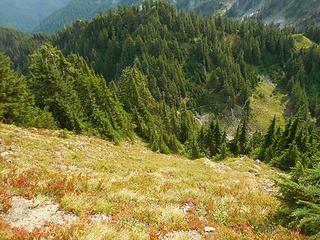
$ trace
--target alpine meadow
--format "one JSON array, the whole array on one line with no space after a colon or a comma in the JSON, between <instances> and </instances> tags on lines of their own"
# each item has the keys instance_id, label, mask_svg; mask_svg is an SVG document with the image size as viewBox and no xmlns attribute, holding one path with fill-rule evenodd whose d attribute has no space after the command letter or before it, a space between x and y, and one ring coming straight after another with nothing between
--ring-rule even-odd
<instances>
[{"instance_id":1,"label":"alpine meadow","mask_svg":"<svg viewBox=\"0 0 320 240\"><path fill-rule=\"evenodd\" d=\"M320 48L319 1L314 0L309 4L296 0L248 1L244 0L176 1L71 1L52 0L47 3L34 3L32 10L44 14L41 9L52 9L34 27L20 25L11 30L0 13L0 113L0 239L132 240L199 240L203 239L234 240L240 239L315 240L320 239ZM26 9L24 14L33 14Z\"/></svg>"}]
</instances>

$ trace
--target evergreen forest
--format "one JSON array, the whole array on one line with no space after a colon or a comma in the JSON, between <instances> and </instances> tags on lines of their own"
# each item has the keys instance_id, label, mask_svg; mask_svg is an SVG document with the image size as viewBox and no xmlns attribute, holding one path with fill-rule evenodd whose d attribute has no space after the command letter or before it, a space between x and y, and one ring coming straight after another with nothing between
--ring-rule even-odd
<instances>
[{"instance_id":1,"label":"evergreen forest","mask_svg":"<svg viewBox=\"0 0 320 240\"><path fill-rule=\"evenodd\" d=\"M227 157L248 155L283 171L291 176L278 180L281 203L277 221L290 228L296 229L316 239L320 238L320 68L319 28L315 27L306 28L305 33L314 43L311 47L297 49L293 37L294 29L265 24L256 20L240 21L217 15L201 16L193 12L177 11L176 7L166 3L146 1L140 6L121 6L104 14L99 14L89 21L77 21L52 35L38 34L31 35L0 27L0 119L3 123L26 127L53 129L65 129L79 134L111 140L116 144L138 138L143 139L153 151L165 154L180 154L196 159L204 157L218 161ZM261 75L272 75L278 89L289 98L283 127L275 116L264 133L252 128L250 124L252 116L250 98L258 84L262 81ZM226 119L236 119L233 132L228 130Z\"/></svg>"}]
</instances>

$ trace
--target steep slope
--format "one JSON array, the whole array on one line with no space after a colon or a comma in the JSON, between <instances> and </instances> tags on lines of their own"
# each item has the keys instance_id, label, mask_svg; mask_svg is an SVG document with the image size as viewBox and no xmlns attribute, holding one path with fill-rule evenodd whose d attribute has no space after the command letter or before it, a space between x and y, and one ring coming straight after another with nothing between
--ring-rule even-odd
<instances>
[{"instance_id":1,"label":"steep slope","mask_svg":"<svg viewBox=\"0 0 320 240\"><path fill-rule=\"evenodd\" d=\"M276 85L271 81L269 76L263 76L263 81L259 83L253 94L250 99L251 115L250 128L254 130L265 132L269 126L270 122L271 122L273 117L276 116L279 122L279 126L285 126L285 121L284 117L288 101L288 96L287 96L276 89Z\"/></svg>"},{"instance_id":2,"label":"steep slope","mask_svg":"<svg viewBox=\"0 0 320 240\"><path fill-rule=\"evenodd\" d=\"M309 1L307 5L304 0L224 0L201 0L197 1L187 0L170 0L169 2L176 5L178 9L182 9L196 12L203 15L220 14L225 14L228 16L241 19L246 18L258 18L269 24L272 23L280 24L282 26L287 26L287 25L296 27L300 30L310 25L317 25L319 21L320 4L320 0L315 0ZM100 12L107 13L109 8L114 8L120 5L137 5L142 2L139 0L101 0L97 1L83 0L73 0L65 7L58 10L40 23L39 27L35 28L35 32L47 32L51 33L56 31L78 19L89 19L91 18Z\"/></svg>"},{"instance_id":3,"label":"steep slope","mask_svg":"<svg viewBox=\"0 0 320 240\"><path fill-rule=\"evenodd\" d=\"M312 0L307 2L303 0L239 0L232 7L228 12L227 15L232 17L241 18L254 17L260 19L269 24L272 23L280 24L282 26L291 26L295 27L299 30L303 29L307 26L314 25L318 25L319 22L320 2L319 0Z\"/></svg>"},{"instance_id":4,"label":"steep slope","mask_svg":"<svg viewBox=\"0 0 320 240\"><path fill-rule=\"evenodd\" d=\"M38 25L41 21L52 13L56 10L64 6L70 0L45 0L47 1L39 0L2 0L0 3L0 26L4 26L17 29L23 31L31 32L34 27Z\"/></svg>"},{"instance_id":5,"label":"steep slope","mask_svg":"<svg viewBox=\"0 0 320 240\"><path fill-rule=\"evenodd\" d=\"M58 30L76 20L79 19L83 20L92 18L100 12L106 13L109 8L115 7L119 5L128 4L137 4L141 1L137 0L115 0L117 1L109 0L100 0L96 1L86 0L71 0L69 4L65 7L56 11L47 18L42 21L39 26L34 29L34 32L45 32L52 33Z\"/></svg>"},{"instance_id":6,"label":"steep slope","mask_svg":"<svg viewBox=\"0 0 320 240\"><path fill-rule=\"evenodd\" d=\"M20 72L25 73L28 63L28 56L39 46L48 39L44 36L40 35L33 35L25 33L11 29L0 27L0 51L7 55L11 59L13 63L13 67Z\"/></svg>"},{"instance_id":7,"label":"steep slope","mask_svg":"<svg viewBox=\"0 0 320 240\"><path fill-rule=\"evenodd\" d=\"M319 23L320 4L320 0L312 0L307 3L303 0L291 0L281 1L273 0L270 4L265 6L261 13L261 16L264 21L268 23L273 22L279 22L282 26L286 25L290 25L295 27L299 29L303 29L307 26L314 25L318 25Z\"/></svg>"},{"instance_id":8,"label":"steep slope","mask_svg":"<svg viewBox=\"0 0 320 240\"><path fill-rule=\"evenodd\" d=\"M96 15L100 12L107 13L110 8L115 8L122 5L136 5L141 4L142 0L100 0L96 1L86 0L72 0L67 6L63 8L58 10L51 15L47 18L43 20L39 26L34 29L35 32L47 32L51 33L55 32L65 26L78 19L82 20L91 18ZM178 9L193 10L203 15L209 15L218 11L223 13L224 12L231 7L231 5L237 0L201 0L197 1L185 0L169 0L171 3L176 5Z\"/></svg>"},{"instance_id":9,"label":"steep slope","mask_svg":"<svg viewBox=\"0 0 320 240\"><path fill-rule=\"evenodd\" d=\"M257 163L247 157L231 159L219 163L201 159L193 161L178 156L157 154L147 149L143 143L138 141L117 146L109 142L94 138L72 135L66 132L18 128L10 125L1 125L0 132L1 145L0 176L0 235L2 240L14 236L19 239L49 237L56 239L188 239L269 239L304 239L301 235L273 225L269 220L279 202L273 195L275 191L270 180L279 173L264 164ZM32 218L36 211L38 218ZM22 221L29 218L29 222ZM18 231L17 226L23 228Z\"/></svg>"}]
</instances>

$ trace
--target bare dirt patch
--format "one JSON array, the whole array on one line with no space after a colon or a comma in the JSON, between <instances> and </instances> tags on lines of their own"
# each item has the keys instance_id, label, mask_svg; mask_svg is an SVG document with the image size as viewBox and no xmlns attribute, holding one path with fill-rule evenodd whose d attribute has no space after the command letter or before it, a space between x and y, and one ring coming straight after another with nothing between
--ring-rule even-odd
<instances>
[{"instance_id":1,"label":"bare dirt patch","mask_svg":"<svg viewBox=\"0 0 320 240\"><path fill-rule=\"evenodd\" d=\"M44 229L46 225L50 224L61 225L72 225L77 221L78 217L73 214L69 214L59 210L59 205L54 203L46 198L40 199L29 200L19 196L14 196L11 200L12 207L5 213L0 214L0 218L2 219L13 228L19 228L31 232L37 229Z\"/></svg>"}]
</instances>

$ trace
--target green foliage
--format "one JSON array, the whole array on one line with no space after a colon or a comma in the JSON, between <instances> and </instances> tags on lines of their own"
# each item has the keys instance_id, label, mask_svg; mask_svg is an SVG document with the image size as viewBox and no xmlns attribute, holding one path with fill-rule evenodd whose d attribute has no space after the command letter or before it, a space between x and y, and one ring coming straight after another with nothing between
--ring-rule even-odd
<instances>
[{"instance_id":1,"label":"green foliage","mask_svg":"<svg viewBox=\"0 0 320 240\"><path fill-rule=\"evenodd\" d=\"M247 63L259 65L264 63L263 55L270 55L274 63L289 57L290 51L293 46L289 33L282 31L275 27L267 27L261 23L253 22L238 22L220 17L202 17L184 12L177 13L174 7L162 2L146 2L140 8L134 7L122 7L109 12L108 16L98 15L90 22L78 22L53 36L53 42L66 53L78 53L86 59L96 72L101 73L109 82L117 80L127 66L138 68L147 78L147 86L154 99L158 102L163 100L168 106L178 108L185 104L191 109L208 109L220 112L227 108L232 108L238 105L243 106L258 79ZM250 47L251 54L247 55Z\"/></svg>"},{"instance_id":2,"label":"green foliage","mask_svg":"<svg viewBox=\"0 0 320 240\"><path fill-rule=\"evenodd\" d=\"M59 130L58 137L66 139L70 138L70 136L67 130L68 129L64 129L60 131Z\"/></svg>"},{"instance_id":3,"label":"green foliage","mask_svg":"<svg viewBox=\"0 0 320 240\"><path fill-rule=\"evenodd\" d=\"M305 30L305 35L310 39L318 44L320 43L320 27L318 26L317 26L311 25L313 26L308 26Z\"/></svg>"},{"instance_id":4,"label":"green foliage","mask_svg":"<svg viewBox=\"0 0 320 240\"><path fill-rule=\"evenodd\" d=\"M27 73L27 67L29 62L28 57L34 50L44 42L49 39L44 35L40 34L31 35L10 29L0 27L0 51L7 55L12 61L12 66L13 64L14 69L22 73Z\"/></svg>"},{"instance_id":5,"label":"green foliage","mask_svg":"<svg viewBox=\"0 0 320 240\"><path fill-rule=\"evenodd\" d=\"M312 168L304 168L302 164L299 162L292 172L290 179L283 179L278 184L280 188L282 204L278 214L282 222L292 228L295 228L306 234L311 235L311 239L319 239L320 235L320 165L319 163Z\"/></svg>"},{"instance_id":6,"label":"green foliage","mask_svg":"<svg viewBox=\"0 0 320 240\"><path fill-rule=\"evenodd\" d=\"M18 125L29 127L55 128L56 125L50 113L45 109L41 110L34 106L34 101L27 85L24 77L20 76L13 71L10 67L11 63L9 59L4 55L0 53L0 118L2 122L7 123L14 123Z\"/></svg>"},{"instance_id":7,"label":"green foliage","mask_svg":"<svg viewBox=\"0 0 320 240\"><path fill-rule=\"evenodd\" d=\"M123 70L119 79L114 82L117 94L125 109L130 115L136 127L136 133L149 141L151 149L167 154L171 152L178 153L185 152L181 143L186 143L190 137L190 133L198 129L193 116L190 112L185 109L180 109L180 114L175 108L171 108L163 101L157 102L149 90L148 85L147 77L139 70L136 68L128 67Z\"/></svg>"},{"instance_id":8,"label":"green foliage","mask_svg":"<svg viewBox=\"0 0 320 240\"><path fill-rule=\"evenodd\" d=\"M233 140L231 141L230 146L232 152L237 155L241 155L249 153L249 140L248 133L247 122L248 121L244 120L242 121L241 121L237 128L235 136Z\"/></svg>"},{"instance_id":9,"label":"green foliage","mask_svg":"<svg viewBox=\"0 0 320 240\"><path fill-rule=\"evenodd\" d=\"M204 151L208 156L221 158L230 154L248 154L252 143L248 136L246 123L239 127L235 145L227 143L225 134L218 122L203 127L203 133L199 132L201 126L194 116L195 112L213 111L216 115L223 114L235 108L240 109L247 121L250 115L250 102L248 98L259 79L251 65L268 65L271 58L274 63L281 63L288 59L293 48L289 32L280 30L274 26L268 27L255 21L239 22L221 17L200 17L193 13L179 12L171 5L161 2L144 2L141 7L121 7L116 10L109 11L108 16L100 14L90 22L77 22L49 38L42 35L28 36L9 31L5 33L2 42L12 50L11 55L16 55L15 66L22 72L28 72L28 80L36 106L52 114L59 127L84 134L94 134L117 142L126 137L132 137L134 132L150 143L151 149L165 153L185 153L195 156ZM27 69L26 55L42 43L50 40L57 48L47 44L36 50Z\"/></svg>"},{"instance_id":10,"label":"green foliage","mask_svg":"<svg viewBox=\"0 0 320 240\"><path fill-rule=\"evenodd\" d=\"M90 22L79 21L50 37L39 35L31 36L7 30L0 30L0 50L4 49L9 56L14 56L14 67L26 76L19 75L11 69L9 59L0 54L0 121L29 127L60 128L59 137L68 138L68 131L110 139L117 143L124 139L133 138L136 134L145 140L153 151L167 154L171 153L186 154L191 160L205 156L216 159L223 159L229 156L252 154L280 169L291 173L291 179L285 179L280 183L282 206L281 210L286 218L284 223L315 237L319 236L319 160L320 85L319 81L320 51L316 46L296 51L290 30L265 25L255 21L235 21L219 16L202 17L193 13L179 12L171 5L161 2L145 2L139 7L120 7L109 12L107 16L100 14ZM264 136L258 132L251 134L249 124L252 116L250 96L260 79L256 69L265 69L271 65L281 72L279 84L289 93L289 111L293 115L284 128L279 128L275 116ZM233 140L229 141L218 119L230 112L236 112L243 119L238 126ZM202 114L210 113L216 117L208 123L202 119ZM26 59L31 52L30 61ZM47 43L38 48L43 42Z\"/></svg>"},{"instance_id":11,"label":"green foliage","mask_svg":"<svg viewBox=\"0 0 320 240\"><path fill-rule=\"evenodd\" d=\"M307 49L303 49L295 53L289 61L287 65L286 72L286 76L283 82L287 89L290 94L291 107L295 115L301 116L301 118L311 121L314 117L319 123L320 115L320 107L319 103L320 96L319 92L320 88L320 84L318 78L319 74L320 58L320 51L317 46L313 46Z\"/></svg>"},{"instance_id":12,"label":"green foliage","mask_svg":"<svg viewBox=\"0 0 320 240\"><path fill-rule=\"evenodd\" d=\"M296 165L296 163L301 161L301 158L299 150L295 142L294 142L292 143L291 143L288 149L284 150L282 154L281 155L276 157L271 160L271 164L285 171L288 171Z\"/></svg>"},{"instance_id":13,"label":"green foliage","mask_svg":"<svg viewBox=\"0 0 320 240\"><path fill-rule=\"evenodd\" d=\"M41 108L46 108L51 112L61 128L65 128L79 133L94 134L117 141L121 139L125 136L130 136L131 132L130 122L126 113L115 95L107 86L104 79L93 72L81 57L74 55L65 58L59 50L49 45L45 45L32 55L29 80L34 94L37 105Z\"/></svg>"},{"instance_id":14,"label":"green foliage","mask_svg":"<svg viewBox=\"0 0 320 240\"><path fill-rule=\"evenodd\" d=\"M219 157L228 155L228 151L226 138L226 134L222 129L218 120L212 120L208 126L209 127L202 127L199 133L198 141L201 148L205 151L206 155L210 157L219 156Z\"/></svg>"},{"instance_id":15,"label":"green foliage","mask_svg":"<svg viewBox=\"0 0 320 240\"><path fill-rule=\"evenodd\" d=\"M191 134L193 135L190 135L188 140L186 144L187 148L187 151L190 159L197 159L201 157L202 156L201 151L201 150L198 144L197 137L196 138L195 134Z\"/></svg>"},{"instance_id":16,"label":"green foliage","mask_svg":"<svg viewBox=\"0 0 320 240\"><path fill-rule=\"evenodd\" d=\"M210 15L222 14L236 18L250 18L259 19L269 23L274 22L297 27L299 30L314 24L318 25L317 18L319 14L319 1L315 0L307 4L302 0L288 0L284 1L274 0L197 0L196 2L191 0L168 0L169 3L175 4L178 10L191 10L201 15L212 16ZM100 1L84 0L70 0L66 6L56 11L42 21L36 29L38 31L52 33L61 29L65 26L79 19L83 20L92 18L100 12L107 13L110 9L125 5L139 5L144 1L136 0L119 0L115 1L109 0ZM46 4L43 4L45 9L50 1ZM31 20L34 20L35 16L32 16ZM32 0L32 2L40 0Z\"/></svg>"}]
</instances>

